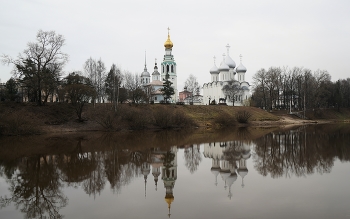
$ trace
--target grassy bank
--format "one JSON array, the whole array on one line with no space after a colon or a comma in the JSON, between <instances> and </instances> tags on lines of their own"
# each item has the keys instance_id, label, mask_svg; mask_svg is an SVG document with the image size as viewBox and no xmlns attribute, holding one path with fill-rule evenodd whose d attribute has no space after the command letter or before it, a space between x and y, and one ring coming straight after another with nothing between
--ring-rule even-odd
<instances>
[{"instance_id":1,"label":"grassy bank","mask_svg":"<svg viewBox=\"0 0 350 219\"><path fill-rule=\"evenodd\" d=\"M70 104L64 103L50 103L45 106L40 107L33 104L13 103L0 103L0 133L3 135L26 135L57 132L72 132L98 130L116 131L121 130L160 129L179 129L195 127L199 127L216 128L226 126L239 126L242 124L251 124L257 121L262 121L277 122L280 117L274 113L270 113L260 109L252 107L233 107L216 105L204 106L176 105L135 105L123 104L118 106L117 112L114 112L110 104L88 104L84 110L83 114L84 122L78 122L74 107ZM350 119L350 110L346 109L342 109L340 113L335 110L313 113L312 119ZM319 118L321 114L323 117Z\"/></svg>"}]
</instances>

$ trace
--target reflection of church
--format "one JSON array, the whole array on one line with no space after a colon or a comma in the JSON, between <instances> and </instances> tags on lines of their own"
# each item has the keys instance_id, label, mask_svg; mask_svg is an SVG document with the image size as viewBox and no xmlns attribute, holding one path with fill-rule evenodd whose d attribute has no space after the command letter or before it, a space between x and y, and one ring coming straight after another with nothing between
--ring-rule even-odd
<instances>
[{"instance_id":1,"label":"reflection of church","mask_svg":"<svg viewBox=\"0 0 350 219\"><path fill-rule=\"evenodd\" d=\"M229 187L228 197L231 199L232 195L231 191L231 187L237 179L237 174L241 177L242 181L242 189L244 186L243 178L248 174L248 170L246 164L247 159L249 159L251 155L250 150L250 146L240 141L227 141L229 142L224 142L204 143L204 157L212 159L212 166L211 171L215 177L215 185L218 185L217 177L220 173L220 175L224 184L225 191Z\"/></svg>"},{"instance_id":2,"label":"reflection of church","mask_svg":"<svg viewBox=\"0 0 350 219\"><path fill-rule=\"evenodd\" d=\"M174 188L175 182L177 178L177 147L173 146L169 151L161 151L157 149L152 150L149 162L145 162L142 164L141 171L144 176L145 186L145 192L146 188L147 178L151 171L152 166L152 174L154 178L155 186L155 190L157 190L158 183L158 179L161 173L165 189L166 189L165 201L168 205L168 216L170 217L171 204L174 200L173 190Z\"/></svg>"}]
</instances>

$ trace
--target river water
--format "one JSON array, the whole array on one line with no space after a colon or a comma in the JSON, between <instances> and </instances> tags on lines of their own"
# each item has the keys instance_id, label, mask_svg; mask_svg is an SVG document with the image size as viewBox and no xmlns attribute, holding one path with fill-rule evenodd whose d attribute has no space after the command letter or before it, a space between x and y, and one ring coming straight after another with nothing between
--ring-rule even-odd
<instances>
[{"instance_id":1,"label":"river water","mask_svg":"<svg viewBox=\"0 0 350 219\"><path fill-rule=\"evenodd\" d=\"M112 133L80 133L57 135L0 138L0 218L155 218L293 218L350 218L350 124L334 124L284 128L280 127L260 128L254 127L215 131L210 130Z\"/></svg>"}]
</instances>

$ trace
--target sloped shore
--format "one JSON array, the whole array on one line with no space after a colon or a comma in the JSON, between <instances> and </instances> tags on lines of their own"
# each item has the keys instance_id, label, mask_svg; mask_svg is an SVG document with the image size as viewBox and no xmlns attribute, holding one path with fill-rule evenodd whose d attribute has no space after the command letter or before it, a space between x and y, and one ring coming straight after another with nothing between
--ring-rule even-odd
<instances>
[{"instance_id":1,"label":"sloped shore","mask_svg":"<svg viewBox=\"0 0 350 219\"><path fill-rule=\"evenodd\" d=\"M135 130L154 130L165 129L154 120L164 120L172 116L172 121L175 125L164 126L167 128L173 129L196 128L201 128L214 129L223 126L279 126L328 123L338 121L350 121L350 110L346 109L341 114L333 112L324 113L319 115L330 115L335 118L316 118L305 120L289 114L285 111L275 111L271 113L261 109L253 107L237 107L217 105L214 106L166 105L149 104L145 105L137 105L123 104L118 107L117 113L111 110L111 105L107 104L88 104L84 110L83 117L86 119L82 122L77 121L77 117L73 106L66 103L49 103L45 106L40 107L33 104L13 103L0 103L0 134L7 135L26 135L50 133L85 132L86 131L112 131ZM250 115L246 122L237 122L237 115L240 111Z\"/></svg>"}]
</instances>

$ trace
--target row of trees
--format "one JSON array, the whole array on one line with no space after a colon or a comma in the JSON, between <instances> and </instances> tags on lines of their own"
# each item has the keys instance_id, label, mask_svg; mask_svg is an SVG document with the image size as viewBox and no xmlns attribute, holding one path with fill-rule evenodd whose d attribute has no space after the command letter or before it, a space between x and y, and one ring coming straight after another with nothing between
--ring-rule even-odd
<instances>
[{"instance_id":1,"label":"row of trees","mask_svg":"<svg viewBox=\"0 0 350 219\"><path fill-rule=\"evenodd\" d=\"M28 43L27 48L15 59L7 55L2 55L1 60L3 64L14 64L14 78L11 78L5 86L1 86L0 93L2 100L13 100L21 98L31 102L37 102L38 105L43 105L47 102L52 101L60 102L69 100L74 104L81 102L103 103L107 101L113 102L115 110L117 105L130 99L133 103L148 102L151 100L152 86L144 87L141 83L140 76L126 71L122 72L114 63L107 73L105 63L101 59L97 60L91 58L87 59L83 66L83 72L74 72L62 79L62 69L68 60L68 55L61 50L65 40L63 36L52 31L46 32L41 30L37 33L37 41ZM167 77L164 81L164 85L163 92L166 101L174 94L174 90L171 86L172 84ZM82 95L83 91L86 94Z\"/></svg>"},{"instance_id":2,"label":"row of trees","mask_svg":"<svg viewBox=\"0 0 350 219\"><path fill-rule=\"evenodd\" d=\"M301 67L288 68L272 67L267 70L261 68L253 77L253 81L254 91L252 97L252 105L271 110L276 108L283 109L288 109L292 108L297 109L310 109L330 107L350 107L350 78L339 80L332 83L330 74L325 70L318 70L313 72L306 68L299 68Z\"/></svg>"}]
</instances>

